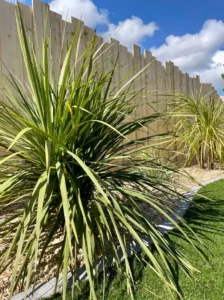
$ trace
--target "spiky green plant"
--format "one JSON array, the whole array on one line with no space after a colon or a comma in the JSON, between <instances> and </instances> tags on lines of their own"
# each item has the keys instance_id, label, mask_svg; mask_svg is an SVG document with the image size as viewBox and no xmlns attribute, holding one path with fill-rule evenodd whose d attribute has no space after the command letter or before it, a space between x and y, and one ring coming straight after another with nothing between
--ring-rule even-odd
<instances>
[{"instance_id":1,"label":"spiky green plant","mask_svg":"<svg viewBox=\"0 0 224 300\"><path fill-rule=\"evenodd\" d=\"M136 155L138 159L143 161L148 168L145 170L146 174L147 177L155 180L160 185L162 180L169 181L173 181L175 176L176 176L176 171L178 170L178 166L172 161L169 159L164 157L162 153L158 153L158 151L152 151L152 149L148 149L150 150L141 151L141 153Z\"/></svg>"},{"instance_id":2,"label":"spiky green plant","mask_svg":"<svg viewBox=\"0 0 224 300\"><path fill-rule=\"evenodd\" d=\"M114 266L121 271L121 263L117 255L117 249L121 249L124 257L124 267L129 293L133 296L132 290L134 283L127 253L127 244L134 238L141 246L143 251L148 257L148 264L170 290L176 290L175 277L169 262L170 256L189 275L195 270L171 241L161 234L157 227L149 220L144 217L139 202L145 203L171 220L184 237L194 248L194 243L180 226L167 215L167 210L152 192L152 188L166 190L168 196L173 194L172 183L165 180L155 184L142 170L147 170L146 162L133 159L134 153L147 146L143 142L151 139L150 144L153 148L153 139L162 141L163 135L140 140L129 140L130 134L146 127L160 115L156 114L135 120L131 118L136 107L132 102L137 93L131 93L130 88L133 78L116 92L110 87L116 66L107 72L103 63L97 70L93 67L99 56L96 47L97 41L96 37L91 41L80 59L76 58L75 63L71 65L71 57L79 43L78 28L69 47L56 85L50 82L51 61L49 60L50 44L46 35L44 39L42 53L44 58L39 61L27 39L19 9L17 15L17 24L19 37L28 79L27 84L23 84L11 74L8 85L3 88L4 98L0 102L0 147L6 150L0 161L0 213L9 211L0 224L0 244L5 245L6 250L0 254L0 273L12 266L11 291L10 299L18 287L25 291L36 282L36 276L40 270L43 258L58 235L62 238L62 242L58 243L57 276L63 273L63 299L66 299L67 275L69 269L74 276L78 266L78 252L82 250L90 285L91 298L95 300L94 281L97 276L95 270L97 259L100 255L106 265L108 255L114 255ZM144 235L153 241L161 260L160 264L152 251L142 240ZM187 226L183 220L179 218L182 225Z\"/></svg>"},{"instance_id":3,"label":"spiky green plant","mask_svg":"<svg viewBox=\"0 0 224 300\"><path fill-rule=\"evenodd\" d=\"M190 96L185 94L179 93L174 95L175 105L171 113L171 119L175 120L176 122L173 128L174 134L174 142L177 146L177 154L183 153L186 158L186 165L190 165L195 156L198 163L201 168L205 168L205 164L207 161L207 166L210 170L214 168L214 163L218 162L220 166L223 162L224 144L224 103L217 97L215 97L210 94L203 95L201 89L195 97L192 93Z\"/></svg>"}]
</instances>

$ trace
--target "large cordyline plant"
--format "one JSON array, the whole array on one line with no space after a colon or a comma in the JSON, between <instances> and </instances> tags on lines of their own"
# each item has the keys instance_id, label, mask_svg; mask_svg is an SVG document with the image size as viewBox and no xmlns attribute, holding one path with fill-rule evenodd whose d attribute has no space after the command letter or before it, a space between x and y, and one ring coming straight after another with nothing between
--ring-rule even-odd
<instances>
[{"instance_id":1,"label":"large cordyline plant","mask_svg":"<svg viewBox=\"0 0 224 300\"><path fill-rule=\"evenodd\" d=\"M42 63L38 60L27 39L19 10L17 10L17 24L19 37L28 79L27 85L23 84L11 74L8 85L3 88L4 98L0 102L0 147L8 151L2 156L0 163L0 212L11 211L0 224L0 243L6 245L6 251L0 253L0 273L9 267L13 267L10 298L19 286L26 291L35 281L40 268L42 259L56 237L61 236L62 242L58 244L59 258L56 262L57 266L57 277L63 273L63 299L66 299L67 275L69 269L74 276L78 265L78 252L82 251L90 285L91 298L96 299L94 287L96 260L100 255L105 264L109 254L114 256L114 265L117 270L122 270L122 265L117 255L117 248L121 249L124 259L124 271L129 292L133 296L132 289L134 283L127 253L127 246L134 238L141 246L148 259L148 264L169 289L177 291L173 274L169 259L173 258L187 274L191 274L194 269L176 248L142 212L141 203L147 204L162 215L170 219L189 243L194 244L182 228L187 225L180 218L181 227L169 217L166 205L159 197L161 190L163 195L174 196L175 192L170 181L162 180L160 185L149 176L144 160L134 158L136 152L147 147L143 142L147 140L153 148L153 138L158 142L158 136L140 140L129 140L130 134L147 126L158 118L157 114L134 120L131 117L136 107L132 102L137 93L131 93L130 88L133 78L116 92L111 87L115 66L107 72L103 64L97 70L93 66L100 56L96 49L97 37L93 38L85 50L81 58L77 57L73 66L70 59L79 43L80 36L78 28L69 47L56 85L50 82L51 61L49 59L50 48L47 37L44 38L42 51L43 57ZM153 241L160 258L159 261L151 250L141 239L144 235Z\"/></svg>"}]
</instances>

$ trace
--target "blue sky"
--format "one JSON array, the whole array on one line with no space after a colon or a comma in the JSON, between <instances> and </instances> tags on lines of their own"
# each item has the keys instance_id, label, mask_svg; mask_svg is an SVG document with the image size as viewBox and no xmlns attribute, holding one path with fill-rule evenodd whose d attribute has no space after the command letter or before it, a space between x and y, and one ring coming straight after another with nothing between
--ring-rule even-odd
<instances>
[{"instance_id":1,"label":"blue sky","mask_svg":"<svg viewBox=\"0 0 224 300\"><path fill-rule=\"evenodd\" d=\"M130 49L133 42L141 47L152 51L154 55L163 62L171 60L183 71L187 72L191 75L199 74L203 82L211 82L220 92L224 84L224 80L221 79L221 73L224 72L224 1L222 0L158 0L113 0L109 1L97 0L44 0L50 4L51 9L60 13L65 17L69 14L79 18L81 17L87 25L100 31L103 27L106 36L111 35L125 45ZM22 0L30 5L32 0Z\"/></svg>"},{"instance_id":2,"label":"blue sky","mask_svg":"<svg viewBox=\"0 0 224 300\"><path fill-rule=\"evenodd\" d=\"M171 34L178 35L183 35L187 33L195 33L199 31L206 20L211 19L222 20L224 17L224 0L155 0L121 0L123 1L115 0L111 1L97 0L94 2L97 7L106 8L110 13L111 22L116 23L122 20L129 18L134 15L139 17L146 23L153 21L157 23L161 30L150 40L149 40L143 44L147 47L158 46L162 44L167 36Z\"/></svg>"}]
</instances>

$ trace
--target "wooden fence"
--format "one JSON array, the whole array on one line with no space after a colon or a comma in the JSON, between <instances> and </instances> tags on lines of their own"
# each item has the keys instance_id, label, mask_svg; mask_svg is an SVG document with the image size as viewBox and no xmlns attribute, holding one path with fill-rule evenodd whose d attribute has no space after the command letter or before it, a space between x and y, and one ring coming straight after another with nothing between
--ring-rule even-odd
<instances>
[{"instance_id":1,"label":"wooden fence","mask_svg":"<svg viewBox=\"0 0 224 300\"><path fill-rule=\"evenodd\" d=\"M210 83L201 83L199 76L191 78L188 73L182 73L174 63L169 61L163 64L152 56L152 52L145 50L143 55L139 46L133 45L132 52L129 52L127 48L112 38L109 43L104 44L102 51L110 47L110 64L113 65L119 52L119 58L117 70L114 80L118 82L129 70L134 75L141 69L151 63L145 70L140 78L134 82L134 89L138 89L145 88L143 93L135 100L142 104L135 113L144 116L149 114L153 111L145 102L153 102L154 108L161 111L166 109L168 97L164 97L164 93L171 93L181 91L187 94L194 93L195 95L202 86L203 95L212 91L216 94L215 90ZM70 42L79 22L80 21L72 17L69 23L62 20L62 16L49 10L49 6L39 0L33 0L32 7L20 3L20 6L26 31L35 49L35 29L37 29L39 44L44 34L44 22L48 14L48 29L51 36L51 53L54 64L54 70L57 75L61 67L58 62L60 54L66 52L67 43ZM8 76L5 66L22 80L26 80L26 74L24 66L17 33L15 13L15 5L4 1L0 0L0 78L4 80L5 76ZM82 29L81 41L80 46L81 52L95 33L95 31L81 23ZM163 133L169 130L166 123L160 121L153 124L152 130L159 133ZM141 132L136 132L137 138L145 134ZM65 36L64 43L62 43L62 37L64 31ZM99 37L100 42L103 43L103 39Z\"/></svg>"}]
</instances>

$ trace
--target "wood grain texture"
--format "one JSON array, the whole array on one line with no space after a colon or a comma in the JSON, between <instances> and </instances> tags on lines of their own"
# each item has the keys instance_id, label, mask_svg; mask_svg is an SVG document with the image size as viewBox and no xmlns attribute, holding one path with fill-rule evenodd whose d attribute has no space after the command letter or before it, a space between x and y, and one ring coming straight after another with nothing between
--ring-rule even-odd
<instances>
[{"instance_id":1,"label":"wood grain texture","mask_svg":"<svg viewBox=\"0 0 224 300\"><path fill-rule=\"evenodd\" d=\"M182 73L176 65L172 62L166 62L165 66L153 56L151 52L146 50L143 55L139 46L133 45L131 52L117 40L111 39L109 43L104 41L101 36L97 36L97 47L100 57L94 68L104 67L108 71L112 69L117 59L116 70L112 85L112 89L116 92L122 84L128 80L127 74L129 74L129 79L134 76L147 66L147 67L133 83L131 91L141 91L135 99L134 103L139 106L133 115L133 118L146 116L158 111L162 112L167 110L168 104L172 99L173 92L181 92L190 95L196 96L201 88L203 95L210 93L210 95L218 98L218 95L214 88L211 84L201 83L199 76L192 78L186 73ZM45 31L50 38L50 50L49 54L53 65L51 75L54 82L57 83L58 78L66 52L75 32L79 29L79 49L76 53L77 43L72 58L71 66L75 66L75 58L79 59L78 67L81 62L82 56L86 48L95 35L95 30L86 26L82 21L72 17L68 20L63 20L61 15L49 10L49 5L38 0L33 0L31 7L25 5L20 3L20 8L30 45L33 47L37 56L41 56L41 47ZM15 14L16 6L3 0L0 0L0 79L4 82L9 70L23 82L27 82L27 76L24 65L17 32ZM165 122L161 121L152 123L148 131L139 131L132 135L131 138L139 138L144 137L148 134L162 133L170 131L172 126L168 126ZM164 96L165 93L169 95Z\"/></svg>"}]
</instances>

